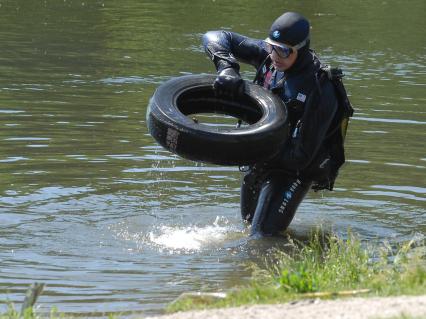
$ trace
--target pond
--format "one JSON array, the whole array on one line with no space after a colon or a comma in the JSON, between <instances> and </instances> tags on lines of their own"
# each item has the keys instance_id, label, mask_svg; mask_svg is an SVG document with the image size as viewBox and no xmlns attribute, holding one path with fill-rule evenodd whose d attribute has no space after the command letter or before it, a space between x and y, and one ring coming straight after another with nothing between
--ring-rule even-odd
<instances>
[{"instance_id":1,"label":"pond","mask_svg":"<svg viewBox=\"0 0 426 319\"><path fill-rule=\"evenodd\" d=\"M350 124L346 145L348 162L341 171L334 192L309 193L289 229L290 236L303 238L320 224L344 235L349 227L364 240L402 241L426 234L426 95L426 44L424 36L426 3L422 1L267 1L210 1L64 0L48 1L0 1L0 41L2 46L0 60L0 312L6 309L8 301L20 304L29 285L36 281L48 284L38 303L43 310L56 306L60 312L98 317L105 312L157 314L171 301L184 291L218 291L242 284L251 276L245 265L262 259L280 239L251 241L239 215L239 191L240 175L238 168L203 164L184 160L162 149L148 134L145 115L149 99L158 85L172 77L194 73L214 73L214 67L202 50L201 35L208 30L227 29L258 38L265 38L271 22L285 10L299 11L312 21L312 45L325 63L344 68L346 85L356 112ZM241 74L247 79L254 78L254 70L243 66Z\"/></svg>"}]
</instances>

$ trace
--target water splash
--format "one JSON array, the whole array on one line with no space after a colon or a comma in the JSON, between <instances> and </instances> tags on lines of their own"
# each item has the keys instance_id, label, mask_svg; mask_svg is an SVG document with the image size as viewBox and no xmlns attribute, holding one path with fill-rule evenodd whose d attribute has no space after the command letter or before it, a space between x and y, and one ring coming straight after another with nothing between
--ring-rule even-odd
<instances>
[{"instance_id":1,"label":"water splash","mask_svg":"<svg viewBox=\"0 0 426 319\"><path fill-rule=\"evenodd\" d=\"M184 251L188 252L193 251L199 251L205 248L210 248L219 247L236 232L241 233L241 231L234 226L230 225L228 220L224 217L217 216L212 225L200 226L187 226L183 227L175 226L160 226L156 230L149 232L148 237L150 242L161 249L165 249L172 252L177 251Z\"/></svg>"}]
</instances>

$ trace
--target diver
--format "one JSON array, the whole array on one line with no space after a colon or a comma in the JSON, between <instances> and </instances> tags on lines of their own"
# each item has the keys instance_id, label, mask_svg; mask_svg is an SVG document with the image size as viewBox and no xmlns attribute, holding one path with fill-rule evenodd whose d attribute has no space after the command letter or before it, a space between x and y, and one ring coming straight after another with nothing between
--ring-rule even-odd
<instances>
[{"instance_id":1,"label":"diver","mask_svg":"<svg viewBox=\"0 0 426 319\"><path fill-rule=\"evenodd\" d=\"M343 134L342 121L343 117L335 87L329 77L323 75L326 69L310 46L310 23L304 16L294 12L286 12L274 21L265 40L249 38L240 34L224 30L207 32L203 37L204 49L215 65L218 74L213 84L216 91L220 94L236 97L244 91L244 83L239 72L240 67L239 62L247 63L255 67L257 71L254 82L279 95L287 106L290 132L284 147L276 156L265 162L260 162L243 169L243 176L241 186L241 213L243 220L251 224L251 233L267 236L275 235L287 228L292 220L299 205L311 188L315 190L327 189L332 190L339 168L344 162Z\"/></svg>"}]
</instances>

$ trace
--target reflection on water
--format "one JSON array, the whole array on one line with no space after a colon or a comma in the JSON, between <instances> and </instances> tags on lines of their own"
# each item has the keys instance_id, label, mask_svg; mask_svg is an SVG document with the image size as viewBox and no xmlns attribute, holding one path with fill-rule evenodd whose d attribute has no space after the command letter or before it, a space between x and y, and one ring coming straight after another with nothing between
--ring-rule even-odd
<instances>
[{"instance_id":1,"label":"reflection on water","mask_svg":"<svg viewBox=\"0 0 426 319\"><path fill-rule=\"evenodd\" d=\"M200 37L208 29L227 28L263 39L271 21L282 11L282 1L271 1L267 11L261 1L168 2L126 0L122 1L60 2L1 2L0 40L2 44L0 90L0 297L0 312L8 301L20 303L29 284L37 280L48 284L40 300L42 310L55 306L61 311L101 317L104 312L126 313L140 311L148 314L161 312L165 304L187 290L221 291L244 283L250 275L245 266L247 262L260 262L273 247L285 248L287 238L251 239L239 216L239 173L237 168L208 165L183 160L159 147L147 132L145 118L148 101L157 86L172 77L192 73L212 73L213 65L202 52ZM407 4L396 1L351 3L328 0L287 3L288 10L303 11L312 21L312 43L325 62L342 67L346 74L345 82L356 110L347 138L348 160L332 193L311 193L301 206L288 232L289 236L303 239L320 224L344 236L349 227L365 240L403 241L426 233L426 157L424 150L426 115L425 109L426 55L418 25L424 25L425 1L415 0ZM254 71L244 65L241 73L247 78L253 78ZM408 15L413 24L399 26Z\"/></svg>"}]
</instances>

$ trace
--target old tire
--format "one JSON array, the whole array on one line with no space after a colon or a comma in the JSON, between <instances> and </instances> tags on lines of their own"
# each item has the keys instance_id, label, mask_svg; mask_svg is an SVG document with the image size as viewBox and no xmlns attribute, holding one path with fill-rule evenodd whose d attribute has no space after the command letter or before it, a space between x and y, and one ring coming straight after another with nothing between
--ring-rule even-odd
<instances>
[{"instance_id":1,"label":"old tire","mask_svg":"<svg viewBox=\"0 0 426 319\"><path fill-rule=\"evenodd\" d=\"M150 100L147 112L147 119L149 131L156 141L168 150L186 159L223 165L245 165L266 160L276 154L283 146L288 135L287 108L282 100L265 89L259 86L246 81L244 94L237 98L217 97L211 83L215 80L215 75L188 75L171 79L159 86ZM232 116L245 122L246 126L229 128L214 127L194 122L188 115L201 113L218 113Z\"/></svg>"}]
</instances>

